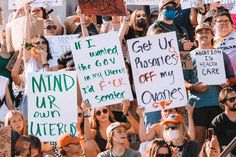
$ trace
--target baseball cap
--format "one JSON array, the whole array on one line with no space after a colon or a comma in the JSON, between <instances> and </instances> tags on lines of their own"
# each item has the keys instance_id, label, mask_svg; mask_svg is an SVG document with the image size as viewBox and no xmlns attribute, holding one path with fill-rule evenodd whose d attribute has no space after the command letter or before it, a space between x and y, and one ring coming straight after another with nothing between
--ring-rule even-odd
<instances>
[{"instance_id":1,"label":"baseball cap","mask_svg":"<svg viewBox=\"0 0 236 157\"><path fill-rule=\"evenodd\" d=\"M163 125L168 125L170 123L184 123L184 121L183 117L179 114L171 114L162 122L160 123Z\"/></svg>"},{"instance_id":2,"label":"baseball cap","mask_svg":"<svg viewBox=\"0 0 236 157\"><path fill-rule=\"evenodd\" d=\"M106 131L107 137L108 137L112 130L120 126L126 127L124 128L127 130L131 128L131 126L129 124L120 122L115 122L111 124L107 127Z\"/></svg>"},{"instance_id":3,"label":"baseball cap","mask_svg":"<svg viewBox=\"0 0 236 157\"><path fill-rule=\"evenodd\" d=\"M170 4L176 5L176 2L172 0L161 0L159 6L160 9L162 9L165 5Z\"/></svg>"},{"instance_id":4,"label":"baseball cap","mask_svg":"<svg viewBox=\"0 0 236 157\"><path fill-rule=\"evenodd\" d=\"M197 33L201 30L203 29L207 29L211 31L212 33L213 35L213 33L212 29L210 25L206 23L202 23L198 25L197 25L195 29L195 33Z\"/></svg>"},{"instance_id":5,"label":"baseball cap","mask_svg":"<svg viewBox=\"0 0 236 157\"><path fill-rule=\"evenodd\" d=\"M76 136L74 136L69 133L63 133L65 134L61 134L58 139L58 148L64 147L65 146L69 144L76 144L80 142L80 139Z\"/></svg>"}]
</instances>

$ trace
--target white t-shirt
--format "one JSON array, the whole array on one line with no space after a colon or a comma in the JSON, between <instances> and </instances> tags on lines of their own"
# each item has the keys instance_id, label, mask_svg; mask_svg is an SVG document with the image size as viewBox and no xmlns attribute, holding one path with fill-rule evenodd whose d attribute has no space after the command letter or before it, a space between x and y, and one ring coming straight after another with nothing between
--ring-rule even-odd
<instances>
[{"instance_id":1,"label":"white t-shirt","mask_svg":"<svg viewBox=\"0 0 236 157\"><path fill-rule=\"evenodd\" d=\"M6 91L7 90L5 90L8 84L8 80L9 82L8 78L1 76L0 77L0 88L1 86L0 91L0 99L2 100L4 98ZM8 110L8 109L5 103L0 107L0 121L4 121L5 119L5 115L7 114Z\"/></svg>"}]
</instances>

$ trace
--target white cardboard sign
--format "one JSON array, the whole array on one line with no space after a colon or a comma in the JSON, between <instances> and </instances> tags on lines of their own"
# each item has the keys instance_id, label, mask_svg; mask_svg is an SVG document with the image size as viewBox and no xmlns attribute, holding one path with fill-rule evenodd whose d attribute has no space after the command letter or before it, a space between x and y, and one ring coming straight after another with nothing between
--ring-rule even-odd
<instances>
[{"instance_id":1,"label":"white cardboard sign","mask_svg":"<svg viewBox=\"0 0 236 157\"><path fill-rule=\"evenodd\" d=\"M138 103L146 108L146 112L150 112L168 108L173 108L182 106L186 105L187 101L186 90L185 91L183 72L182 70L180 56L175 32L170 32L152 36L145 37L128 40L128 46L133 74Z\"/></svg>"},{"instance_id":2,"label":"white cardboard sign","mask_svg":"<svg viewBox=\"0 0 236 157\"><path fill-rule=\"evenodd\" d=\"M71 132L72 134L76 134L77 110L77 92L76 71L68 71L66 72L46 72L30 73L28 76L28 83L29 87L27 92L28 96L28 129L29 133L38 137L43 141L57 141L60 134L67 132Z\"/></svg>"},{"instance_id":3,"label":"white cardboard sign","mask_svg":"<svg viewBox=\"0 0 236 157\"><path fill-rule=\"evenodd\" d=\"M125 0L127 5L158 5L160 1L161 0Z\"/></svg>"},{"instance_id":4,"label":"white cardboard sign","mask_svg":"<svg viewBox=\"0 0 236 157\"><path fill-rule=\"evenodd\" d=\"M208 85L219 85L226 82L226 77L224 63L223 54L221 50L217 49L209 49L205 50L198 50L194 51L196 60L198 77L199 82L203 82L203 84Z\"/></svg>"},{"instance_id":5,"label":"white cardboard sign","mask_svg":"<svg viewBox=\"0 0 236 157\"><path fill-rule=\"evenodd\" d=\"M89 103L94 107L99 106L109 105L119 103L125 99L133 100L131 89L123 57L123 55L119 41L117 32L108 33L74 40L71 41L70 45L73 55L76 69L78 73L78 77L81 91L83 99Z\"/></svg>"}]
</instances>

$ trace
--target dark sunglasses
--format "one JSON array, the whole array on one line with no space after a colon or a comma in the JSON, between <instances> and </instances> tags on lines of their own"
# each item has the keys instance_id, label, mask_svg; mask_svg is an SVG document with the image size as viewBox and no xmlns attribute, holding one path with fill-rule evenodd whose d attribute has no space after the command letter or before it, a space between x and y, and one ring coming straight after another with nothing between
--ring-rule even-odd
<instances>
[{"instance_id":1,"label":"dark sunglasses","mask_svg":"<svg viewBox=\"0 0 236 157\"><path fill-rule=\"evenodd\" d=\"M166 6L164 7L163 8L163 9L168 10L176 10L176 7L174 6Z\"/></svg>"},{"instance_id":2,"label":"dark sunglasses","mask_svg":"<svg viewBox=\"0 0 236 157\"><path fill-rule=\"evenodd\" d=\"M232 103L235 102L236 102L236 97L232 97L227 99L225 99Z\"/></svg>"},{"instance_id":3,"label":"dark sunglasses","mask_svg":"<svg viewBox=\"0 0 236 157\"><path fill-rule=\"evenodd\" d=\"M167 126L166 125L165 130L169 130L169 129L173 130L177 130L177 126L175 125L171 126Z\"/></svg>"},{"instance_id":4,"label":"dark sunglasses","mask_svg":"<svg viewBox=\"0 0 236 157\"><path fill-rule=\"evenodd\" d=\"M47 44L47 42L45 41L38 41L34 43L37 45L43 44Z\"/></svg>"},{"instance_id":5,"label":"dark sunglasses","mask_svg":"<svg viewBox=\"0 0 236 157\"><path fill-rule=\"evenodd\" d=\"M56 25L47 25L49 26L45 26L47 27L43 29L51 30L54 29L54 30L58 28L57 27Z\"/></svg>"},{"instance_id":6,"label":"dark sunglasses","mask_svg":"<svg viewBox=\"0 0 236 157\"><path fill-rule=\"evenodd\" d=\"M139 18L143 17L146 18L146 14L137 14L136 17Z\"/></svg>"},{"instance_id":7,"label":"dark sunglasses","mask_svg":"<svg viewBox=\"0 0 236 157\"><path fill-rule=\"evenodd\" d=\"M171 154L167 153L169 154L158 154L157 157L171 157Z\"/></svg>"},{"instance_id":8,"label":"dark sunglasses","mask_svg":"<svg viewBox=\"0 0 236 157\"><path fill-rule=\"evenodd\" d=\"M83 113L78 113L78 115L77 116L81 118L82 116L83 118Z\"/></svg>"},{"instance_id":9,"label":"dark sunglasses","mask_svg":"<svg viewBox=\"0 0 236 157\"><path fill-rule=\"evenodd\" d=\"M103 113L105 114L108 113L108 109L103 109L100 111L101 110L97 111L96 110L96 115L99 116Z\"/></svg>"}]
</instances>

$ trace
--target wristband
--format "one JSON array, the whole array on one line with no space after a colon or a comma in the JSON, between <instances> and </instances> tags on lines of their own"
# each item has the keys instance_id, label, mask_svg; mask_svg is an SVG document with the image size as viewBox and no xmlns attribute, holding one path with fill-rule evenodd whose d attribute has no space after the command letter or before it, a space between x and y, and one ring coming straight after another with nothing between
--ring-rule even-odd
<instances>
[{"instance_id":1,"label":"wristband","mask_svg":"<svg viewBox=\"0 0 236 157\"><path fill-rule=\"evenodd\" d=\"M49 66L49 63L46 63L41 66L44 68Z\"/></svg>"},{"instance_id":2,"label":"wristband","mask_svg":"<svg viewBox=\"0 0 236 157\"><path fill-rule=\"evenodd\" d=\"M84 116L84 118L88 118L92 116L89 115L85 115L87 116Z\"/></svg>"}]
</instances>

